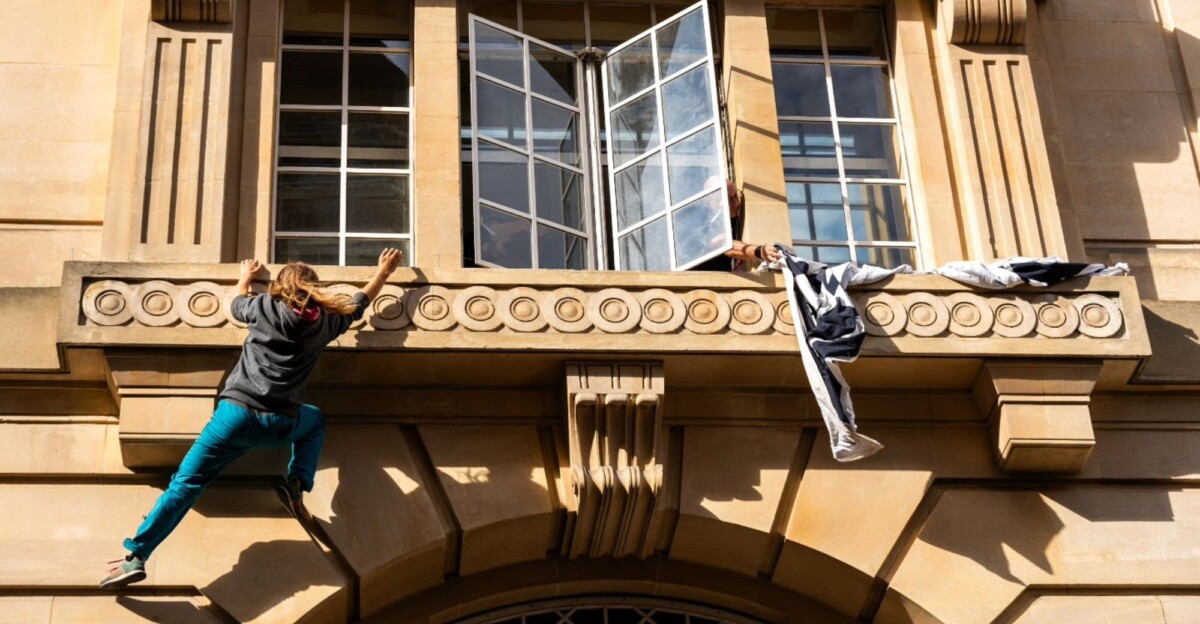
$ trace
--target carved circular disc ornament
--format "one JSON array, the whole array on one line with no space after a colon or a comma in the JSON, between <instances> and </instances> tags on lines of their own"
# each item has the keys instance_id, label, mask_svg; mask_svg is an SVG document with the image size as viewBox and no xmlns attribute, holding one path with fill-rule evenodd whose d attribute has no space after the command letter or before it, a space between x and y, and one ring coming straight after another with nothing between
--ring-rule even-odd
<instances>
[{"instance_id":1,"label":"carved circular disc ornament","mask_svg":"<svg viewBox=\"0 0 1200 624\"><path fill-rule=\"evenodd\" d=\"M991 331L994 321L994 313L986 299L973 293L959 292L945 297L945 304L949 311L949 329L952 334L965 337L976 337Z\"/></svg>"},{"instance_id":2,"label":"carved circular disc ornament","mask_svg":"<svg viewBox=\"0 0 1200 624\"><path fill-rule=\"evenodd\" d=\"M131 301L132 312L134 319L145 326L158 327L170 325L178 321L180 316L174 302L179 290L174 284L160 280L152 280L137 285L133 290Z\"/></svg>"},{"instance_id":3,"label":"carved circular disc ornament","mask_svg":"<svg viewBox=\"0 0 1200 624\"><path fill-rule=\"evenodd\" d=\"M1052 338L1060 338L1073 335L1078 328L1080 319L1078 311L1067 298L1057 295L1048 295L1033 296L1031 303L1037 314L1036 330L1038 334Z\"/></svg>"},{"instance_id":4,"label":"carved circular disc ornament","mask_svg":"<svg viewBox=\"0 0 1200 624\"><path fill-rule=\"evenodd\" d=\"M541 330L546 327L547 321L542 309L542 293L528 287L516 287L500 294L497 304L499 314L507 327L517 332L532 332Z\"/></svg>"},{"instance_id":5,"label":"carved circular disc ornament","mask_svg":"<svg viewBox=\"0 0 1200 624\"><path fill-rule=\"evenodd\" d=\"M1008 295L996 295L990 301L994 315L993 331L1000 336L1011 338L1024 337L1033 331L1037 323L1037 315L1031 304L1018 296Z\"/></svg>"},{"instance_id":6,"label":"carved circular disc ornament","mask_svg":"<svg viewBox=\"0 0 1200 624\"><path fill-rule=\"evenodd\" d=\"M486 332L498 329L504 322L496 303L497 295L494 289L483 286L475 286L466 289L459 293L454 303L454 316L463 327L472 331Z\"/></svg>"},{"instance_id":7,"label":"carved circular disc ornament","mask_svg":"<svg viewBox=\"0 0 1200 624\"><path fill-rule=\"evenodd\" d=\"M762 334L771 328L775 321L775 308L765 295L755 291L743 290L732 293L728 296L730 307L730 317L729 326L735 331L742 334Z\"/></svg>"},{"instance_id":8,"label":"carved circular disc ornament","mask_svg":"<svg viewBox=\"0 0 1200 624\"><path fill-rule=\"evenodd\" d=\"M543 314L551 327L563 333L577 333L584 332L592 326L592 321L588 314L588 295L577 288L564 287L555 290L544 297L545 304Z\"/></svg>"},{"instance_id":9,"label":"carved circular disc ornament","mask_svg":"<svg viewBox=\"0 0 1200 624\"><path fill-rule=\"evenodd\" d=\"M406 301L406 307L410 315L412 323L421 329L429 331L444 331L454 326L457 322L453 313L453 305L457 294L441 285L427 285L409 291Z\"/></svg>"},{"instance_id":10,"label":"carved circular disc ornament","mask_svg":"<svg viewBox=\"0 0 1200 624\"><path fill-rule=\"evenodd\" d=\"M220 285L210 282L196 282L179 288L174 301L174 306L177 311L182 322L193 327L214 327L226 323L226 316L222 311L223 301L225 290Z\"/></svg>"},{"instance_id":11,"label":"carved circular disc ornament","mask_svg":"<svg viewBox=\"0 0 1200 624\"><path fill-rule=\"evenodd\" d=\"M773 306L775 314L775 320L773 326L776 331L788 335L795 335L796 331L787 292L780 292L769 298Z\"/></svg>"},{"instance_id":12,"label":"carved circular disc ornament","mask_svg":"<svg viewBox=\"0 0 1200 624\"><path fill-rule=\"evenodd\" d=\"M1079 296L1071 302L1078 312L1080 317L1079 332L1086 336L1096 338L1105 338L1113 336L1121 329L1123 321L1122 311L1117 303L1110 298L1096 294L1090 293Z\"/></svg>"},{"instance_id":13,"label":"carved circular disc ornament","mask_svg":"<svg viewBox=\"0 0 1200 624\"><path fill-rule=\"evenodd\" d=\"M380 293L371 303L368 321L372 327L381 330L392 331L402 329L411 323L404 289L393 285L384 285Z\"/></svg>"},{"instance_id":14,"label":"carved circular disc ornament","mask_svg":"<svg viewBox=\"0 0 1200 624\"><path fill-rule=\"evenodd\" d=\"M903 299L907 305L907 319L906 329L912 335L922 337L932 337L943 333L949 328L950 316L947 306L940 298L930 293L916 292L911 292L904 295Z\"/></svg>"},{"instance_id":15,"label":"carved circular disc ornament","mask_svg":"<svg viewBox=\"0 0 1200 624\"><path fill-rule=\"evenodd\" d=\"M687 310L682 300L676 293L663 289L651 289L636 295L642 310L640 326L652 333L667 333L676 331L683 326L687 316Z\"/></svg>"},{"instance_id":16,"label":"carved circular disc ornament","mask_svg":"<svg viewBox=\"0 0 1200 624\"><path fill-rule=\"evenodd\" d=\"M730 321L730 309L727 301L716 292L709 290L700 289L686 292L681 296L687 317L684 324L685 328L697 334L713 334L724 330Z\"/></svg>"},{"instance_id":17,"label":"carved circular disc ornament","mask_svg":"<svg viewBox=\"0 0 1200 624\"><path fill-rule=\"evenodd\" d=\"M86 318L97 325L106 326L115 326L127 324L133 317L131 306L132 296L132 289L125 283L113 280L105 280L91 283L84 293L81 306Z\"/></svg>"},{"instance_id":18,"label":"carved circular disc ornament","mask_svg":"<svg viewBox=\"0 0 1200 624\"><path fill-rule=\"evenodd\" d=\"M866 332L870 335L885 337L898 335L903 331L908 320L907 310L901 301L894 295L884 292L873 292L855 297L856 306L860 311Z\"/></svg>"},{"instance_id":19,"label":"carved circular disc ornament","mask_svg":"<svg viewBox=\"0 0 1200 624\"><path fill-rule=\"evenodd\" d=\"M615 288L608 288L593 294L588 303L588 314L597 328L606 333L626 333L637 327L641 319L641 305L634 296L623 290Z\"/></svg>"},{"instance_id":20,"label":"carved circular disc ornament","mask_svg":"<svg viewBox=\"0 0 1200 624\"><path fill-rule=\"evenodd\" d=\"M335 284L322 287L321 291L328 294L341 294L352 297L357 293L362 291L361 288L347 284ZM364 327L368 321L367 316L372 313L368 304L368 309L364 311L363 317L351 323L350 328L358 330Z\"/></svg>"}]
</instances>

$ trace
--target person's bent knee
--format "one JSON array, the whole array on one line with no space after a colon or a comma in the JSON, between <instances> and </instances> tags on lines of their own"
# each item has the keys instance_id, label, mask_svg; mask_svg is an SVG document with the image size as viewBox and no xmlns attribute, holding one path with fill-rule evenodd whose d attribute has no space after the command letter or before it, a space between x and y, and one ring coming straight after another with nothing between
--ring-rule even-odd
<instances>
[{"instance_id":1,"label":"person's bent knee","mask_svg":"<svg viewBox=\"0 0 1200 624\"><path fill-rule=\"evenodd\" d=\"M300 408L300 413L304 420L307 420L315 423L323 427L325 423L326 419L325 415L321 409L313 405L304 404Z\"/></svg>"}]
</instances>

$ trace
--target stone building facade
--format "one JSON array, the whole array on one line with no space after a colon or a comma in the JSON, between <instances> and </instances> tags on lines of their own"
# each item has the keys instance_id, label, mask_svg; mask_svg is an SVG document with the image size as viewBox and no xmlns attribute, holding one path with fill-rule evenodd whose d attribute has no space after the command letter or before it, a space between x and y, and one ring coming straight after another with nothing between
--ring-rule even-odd
<instances>
[{"instance_id":1,"label":"stone building facade","mask_svg":"<svg viewBox=\"0 0 1200 624\"><path fill-rule=\"evenodd\" d=\"M1081 623L1200 622L1200 135L1200 3L1191 0L713 0L703 5L643 0L6 0L0 29L0 463L0 622L388 622ZM205 421L245 334L227 311L238 258L310 260L336 289L363 285L380 245L402 245L407 259L365 317L324 355L308 394L328 414L328 437L307 524L291 519L273 494L285 456L269 452L247 456L216 483L150 561L146 582L114 596L94 587ZM887 449L853 465L833 462L801 364L780 276L771 273L613 269L686 269L738 235L749 242L789 241L816 258L933 267L954 260L1049 255L1132 267L1130 276L1076 280L1046 289L982 292L934 275L906 275L851 291L870 328L860 360L846 367L862 429ZM735 233L725 225L721 177L733 180L743 205Z\"/></svg>"}]
</instances>

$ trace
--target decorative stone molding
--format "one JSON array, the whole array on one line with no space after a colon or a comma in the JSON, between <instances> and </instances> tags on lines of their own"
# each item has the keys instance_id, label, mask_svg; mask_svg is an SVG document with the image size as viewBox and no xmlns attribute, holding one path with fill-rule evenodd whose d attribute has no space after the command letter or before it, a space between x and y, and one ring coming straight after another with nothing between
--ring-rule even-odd
<instances>
[{"instance_id":1,"label":"decorative stone molding","mask_svg":"<svg viewBox=\"0 0 1200 624\"><path fill-rule=\"evenodd\" d=\"M157 22L228 23L232 23L233 0L153 0L152 7L152 20Z\"/></svg>"},{"instance_id":2,"label":"decorative stone molding","mask_svg":"<svg viewBox=\"0 0 1200 624\"><path fill-rule=\"evenodd\" d=\"M1023 45L1029 0L941 0L941 19L945 20L950 43L957 44L1011 45Z\"/></svg>"},{"instance_id":3,"label":"decorative stone molding","mask_svg":"<svg viewBox=\"0 0 1200 624\"><path fill-rule=\"evenodd\" d=\"M335 347L369 349L600 352L795 354L797 347L789 304L780 276L442 269L401 269ZM1135 281L1119 277L1076 280L1047 289L979 290L934 275L900 275L880 284L850 290L868 332L862 355L1096 357L1133 359L1150 354ZM245 337L240 324L229 315L236 267L219 265L111 263L67 263L58 338L64 346L238 346ZM321 267L328 289L349 293L358 290L365 280L361 268ZM262 293L265 282L252 285Z\"/></svg>"},{"instance_id":4,"label":"decorative stone molding","mask_svg":"<svg viewBox=\"0 0 1200 624\"><path fill-rule=\"evenodd\" d=\"M567 365L569 472L566 478L568 521L562 552L573 558L584 556L647 557L654 552L655 501L663 485L663 467L661 459L664 378L661 364L643 363L617 364L606 362Z\"/></svg>"},{"instance_id":5,"label":"decorative stone molding","mask_svg":"<svg viewBox=\"0 0 1200 624\"><path fill-rule=\"evenodd\" d=\"M1009 472L1033 472L1074 473L1082 469L1096 443L1090 413L1090 397L1101 369L1101 362L1093 360L1002 361L986 360L974 390L975 400L988 423L999 468ZM1048 316L1063 314L1072 306L1050 309Z\"/></svg>"}]
</instances>

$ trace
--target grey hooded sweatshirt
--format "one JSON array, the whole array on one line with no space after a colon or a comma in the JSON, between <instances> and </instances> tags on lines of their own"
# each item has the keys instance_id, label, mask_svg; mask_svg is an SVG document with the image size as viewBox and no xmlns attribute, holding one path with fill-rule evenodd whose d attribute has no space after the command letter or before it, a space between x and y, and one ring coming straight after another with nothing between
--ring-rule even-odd
<instances>
[{"instance_id":1,"label":"grey hooded sweatshirt","mask_svg":"<svg viewBox=\"0 0 1200 624\"><path fill-rule=\"evenodd\" d=\"M239 402L254 410L296 416L303 402L307 381L315 367L318 357L328 343L347 331L351 324L362 317L369 302L365 293L359 292L353 296L359 307L353 315L332 315L323 313L314 321L307 321L285 304L267 295L239 295L233 299L231 309L234 318L248 325L249 330L240 359L226 380L220 398Z\"/></svg>"}]
</instances>

